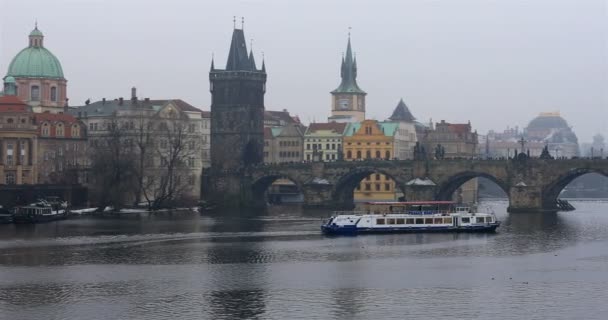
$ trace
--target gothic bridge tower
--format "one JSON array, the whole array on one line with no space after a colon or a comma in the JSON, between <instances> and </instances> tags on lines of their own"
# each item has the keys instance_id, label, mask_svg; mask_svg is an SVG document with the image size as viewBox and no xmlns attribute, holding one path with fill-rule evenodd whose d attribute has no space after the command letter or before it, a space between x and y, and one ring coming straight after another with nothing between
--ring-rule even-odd
<instances>
[{"instance_id":1,"label":"gothic bridge tower","mask_svg":"<svg viewBox=\"0 0 608 320\"><path fill-rule=\"evenodd\" d=\"M263 163L263 153L264 139L263 135L264 113L264 97L267 76L263 60L261 69L257 69L252 52L248 53L243 29L234 28L228 58L225 69L216 69L212 60L209 76L212 99L211 108L211 170L234 170L254 164Z\"/></svg>"}]
</instances>

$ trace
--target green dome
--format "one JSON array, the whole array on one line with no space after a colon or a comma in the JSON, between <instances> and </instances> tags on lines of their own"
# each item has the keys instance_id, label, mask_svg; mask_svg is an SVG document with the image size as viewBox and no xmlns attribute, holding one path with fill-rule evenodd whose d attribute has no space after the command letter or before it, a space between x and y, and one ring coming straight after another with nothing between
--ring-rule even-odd
<instances>
[{"instance_id":1,"label":"green dome","mask_svg":"<svg viewBox=\"0 0 608 320\"><path fill-rule=\"evenodd\" d=\"M7 76L20 77L45 78L64 79L64 77L61 65L59 61L50 51L43 47L37 47L31 46L18 53L9 65Z\"/></svg>"},{"instance_id":2,"label":"green dome","mask_svg":"<svg viewBox=\"0 0 608 320\"><path fill-rule=\"evenodd\" d=\"M43 36L43 33L36 27L35 29L31 31L30 36Z\"/></svg>"}]
</instances>

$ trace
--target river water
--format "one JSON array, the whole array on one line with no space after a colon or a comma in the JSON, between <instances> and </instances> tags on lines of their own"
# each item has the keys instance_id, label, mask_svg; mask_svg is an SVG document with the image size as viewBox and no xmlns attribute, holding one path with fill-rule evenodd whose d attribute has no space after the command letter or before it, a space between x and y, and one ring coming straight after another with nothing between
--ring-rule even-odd
<instances>
[{"instance_id":1,"label":"river water","mask_svg":"<svg viewBox=\"0 0 608 320\"><path fill-rule=\"evenodd\" d=\"M578 211L554 214L506 214L506 202L488 202L503 223L496 234L402 234L327 238L319 233L320 219L330 214L323 211L305 211L292 207L274 207L267 212L227 213L210 216L180 213L116 218L85 218L28 226L0 225L0 319L354 319L606 319L608 312L608 202L573 202Z\"/></svg>"}]
</instances>

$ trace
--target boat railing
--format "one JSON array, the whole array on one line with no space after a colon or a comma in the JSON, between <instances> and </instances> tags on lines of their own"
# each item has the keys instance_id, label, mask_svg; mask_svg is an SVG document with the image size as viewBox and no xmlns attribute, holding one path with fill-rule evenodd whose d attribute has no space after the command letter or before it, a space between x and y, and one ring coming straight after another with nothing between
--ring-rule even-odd
<instances>
[{"instance_id":1,"label":"boat railing","mask_svg":"<svg viewBox=\"0 0 608 320\"><path fill-rule=\"evenodd\" d=\"M364 211L350 211L345 210L341 211L333 211L333 215L335 216L340 215L358 215L371 214L370 212Z\"/></svg>"}]
</instances>

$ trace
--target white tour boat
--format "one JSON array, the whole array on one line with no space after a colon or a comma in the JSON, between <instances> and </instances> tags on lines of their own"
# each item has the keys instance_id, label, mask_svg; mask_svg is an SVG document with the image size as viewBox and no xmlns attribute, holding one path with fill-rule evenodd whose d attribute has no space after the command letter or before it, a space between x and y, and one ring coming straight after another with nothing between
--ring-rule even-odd
<instances>
[{"instance_id":1,"label":"white tour boat","mask_svg":"<svg viewBox=\"0 0 608 320\"><path fill-rule=\"evenodd\" d=\"M386 233L421 232L494 232L500 224L493 213L480 213L468 207L458 206L452 201L418 201L414 202L368 202L363 204L362 210L337 212L321 226L323 233L336 235L343 234Z\"/></svg>"}]
</instances>

